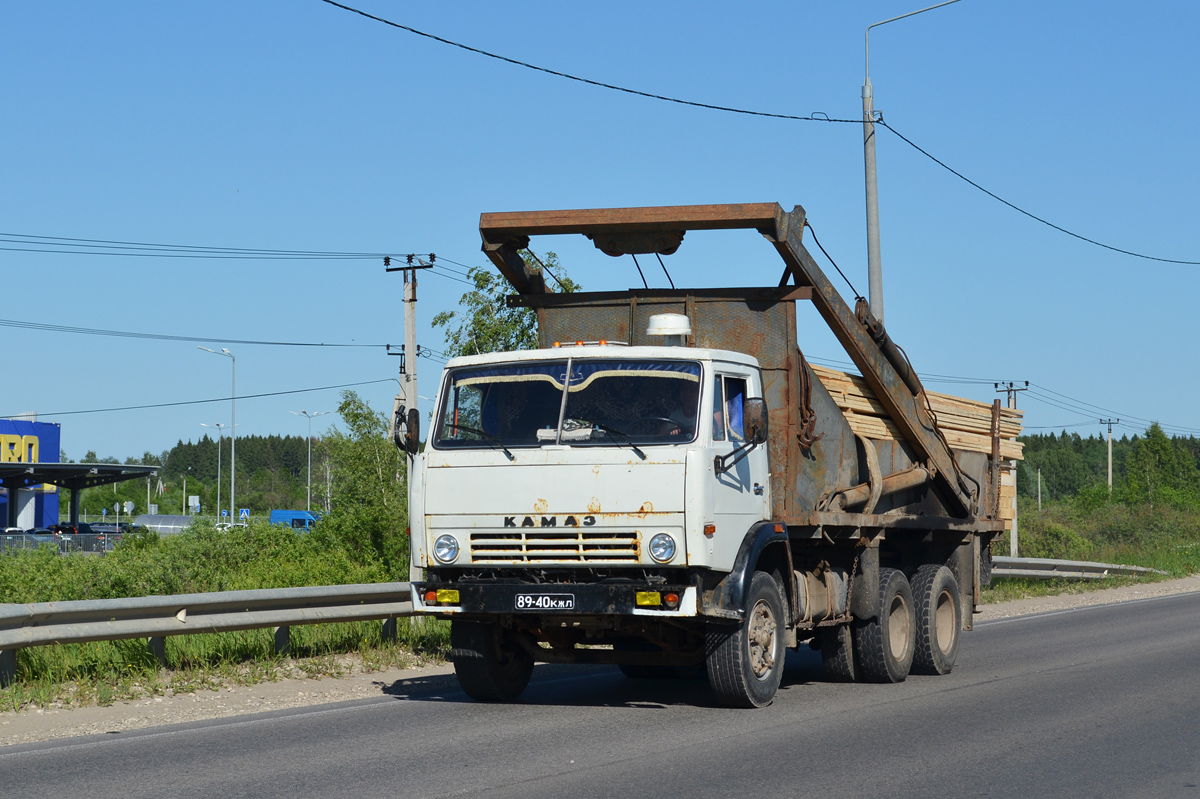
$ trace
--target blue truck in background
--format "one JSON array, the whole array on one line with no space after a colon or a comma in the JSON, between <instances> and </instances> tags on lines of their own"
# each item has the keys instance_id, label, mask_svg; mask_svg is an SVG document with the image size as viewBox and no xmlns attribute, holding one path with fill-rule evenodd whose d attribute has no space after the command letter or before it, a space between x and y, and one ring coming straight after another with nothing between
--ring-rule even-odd
<instances>
[{"instance_id":1,"label":"blue truck in background","mask_svg":"<svg viewBox=\"0 0 1200 799\"><path fill-rule=\"evenodd\" d=\"M270 525L279 524L298 529L310 529L319 518L319 514L315 514L309 511L297 510L271 510L269 518Z\"/></svg>"}]
</instances>

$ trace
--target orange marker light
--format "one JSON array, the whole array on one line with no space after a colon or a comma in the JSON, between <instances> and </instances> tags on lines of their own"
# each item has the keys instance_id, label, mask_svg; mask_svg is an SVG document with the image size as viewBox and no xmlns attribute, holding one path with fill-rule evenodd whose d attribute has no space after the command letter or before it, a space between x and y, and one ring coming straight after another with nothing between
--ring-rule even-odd
<instances>
[{"instance_id":1,"label":"orange marker light","mask_svg":"<svg viewBox=\"0 0 1200 799\"><path fill-rule=\"evenodd\" d=\"M680 598L678 594L673 592L669 592L663 595L665 605L671 608L677 607L680 601Z\"/></svg>"},{"instance_id":2,"label":"orange marker light","mask_svg":"<svg viewBox=\"0 0 1200 799\"><path fill-rule=\"evenodd\" d=\"M436 590L427 590L424 595L424 600L429 603L436 602L437 600L437 594Z\"/></svg>"},{"instance_id":3,"label":"orange marker light","mask_svg":"<svg viewBox=\"0 0 1200 799\"><path fill-rule=\"evenodd\" d=\"M716 524L704 524L703 532L705 536L713 536L716 531Z\"/></svg>"},{"instance_id":4,"label":"orange marker light","mask_svg":"<svg viewBox=\"0 0 1200 799\"><path fill-rule=\"evenodd\" d=\"M561 343L557 341L554 341L552 345L553 348L557 348L561 347Z\"/></svg>"}]
</instances>

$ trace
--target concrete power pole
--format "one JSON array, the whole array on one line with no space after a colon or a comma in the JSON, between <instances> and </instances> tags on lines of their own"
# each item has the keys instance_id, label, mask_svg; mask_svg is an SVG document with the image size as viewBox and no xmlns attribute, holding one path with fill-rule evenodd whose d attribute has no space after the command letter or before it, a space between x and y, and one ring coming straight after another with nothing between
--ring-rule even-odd
<instances>
[{"instance_id":1,"label":"concrete power pole","mask_svg":"<svg viewBox=\"0 0 1200 799\"><path fill-rule=\"evenodd\" d=\"M880 323L884 323L884 309L879 232L879 220L875 141L875 125L876 115L873 105L873 89L869 74L869 37L871 29L889 23L959 2L959 0L946 0L937 4L875 23L867 27L864 38L865 74L862 90L865 187L869 284L868 296L871 313Z\"/></svg>"},{"instance_id":2,"label":"concrete power pole","mask_svg":"<svg viewBox=\"0 0 1200 799\"><path fill-rule=\"evenodd\" d=\"M1099 419L1100 425L1107 425L1107 480L1108 490L1111 495L1112 489L1112 428L1114 424L1119 424L1120 419Z\"/></svg>"},{"instance_id":3,"label":"concrete power pole","mask_svg":"<svg viewBox=\"0 0 1200 799\"><path fill-rule=\"evenodd\" d=\"M1007 407L1011 409L1017 409L1017 398L1018 392L1028 390L1029 382L1025 380L1023 388L1012 381L1005 383L994 383L997 393L1007 393ZM1018 557L1018 517L1015 497L1014 500L1014 513L1010 543L1010 557ZM1015 476L1018 466L1017 460L1011 460L1009 464ZM1041 507L1040 496L1040 469L1039 472L1039 511Z\"/></svg>"},{"instance_id":4,"label":"concrete power pole","mask_svg":"<svg viewBox=\"0 0 1200 799\"><path fill-rule=\"evenodd\" d=\"M406 264L398 266L390 266L390 259L385 259L385 270L390 271L402 271L404 279L404 296L403 301L405 332L405 343L401 352L401 368L400 389L394 401L393 414L393 425L398 417L407 420L409 410L419 408L419 398L417 380L417 361L421 352L416 341L416 325L415 306L417 299L417 273L419 269L432 267L436 257L432 252L427 263L411 254L406 257ZM410 559L410 581L419 581L424 579L423 571L413 566ZM410 455L408 464L411 469L412 459Z\"/></svg>"}]
</instances>

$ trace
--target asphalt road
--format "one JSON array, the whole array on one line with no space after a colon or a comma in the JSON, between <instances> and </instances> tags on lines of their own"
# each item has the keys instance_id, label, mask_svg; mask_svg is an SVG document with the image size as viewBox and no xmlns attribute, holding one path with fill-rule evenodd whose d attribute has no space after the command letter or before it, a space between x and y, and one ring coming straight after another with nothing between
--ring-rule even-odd
<instances>
[{"instance_id":1,"label":"asphalt road","mask_svg":"<svg viewBox=\"0 0 1200 799\"><path fill-rule=\"evenodd\" d=\"M958 667L945 677L910 677L903 685L843 685L823 682L818 655L807 651L790 658L781 692L772 707L756 712L715 708L705 682L629 682L612 668L540 668L521 703L504 706L473 703L442 677L405 696L7 748L0 752L0 789L5 797L155 797L255 797L522 797L791 797L1200 797L1200 593L992 622L964 636Z\"/></svg>"}]
</instances>

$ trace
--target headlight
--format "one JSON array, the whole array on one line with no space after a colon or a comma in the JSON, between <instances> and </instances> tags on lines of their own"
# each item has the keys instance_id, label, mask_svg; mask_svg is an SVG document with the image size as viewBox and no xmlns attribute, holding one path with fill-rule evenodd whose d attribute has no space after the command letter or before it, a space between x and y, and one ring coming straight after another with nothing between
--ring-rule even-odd
<instances>
[{"instance_id":1,"label":"headlight","mask_svg":"<svg viewBox=\"0 0 1200 799\"><path fill-rule=\"evenodd\" d=\"M434 544L434 555L439 562L448 564L453 562L457 559L459 552L459 544L456 538L451 535L447 534L438 537Z\"/></svg>"},{"instance_id":2,"label":"headlight","mask_svg":"<svg viewBox=\"0 0 1200 799\"><path fill-rule=\"evenodd\" d=\"M654 560L658 562L663 563L670 561L674 556L676 551L676 543L671 535L664 533L659 533L651 538L649 545L649 553Z\"/></svg>"}]
</instances>

